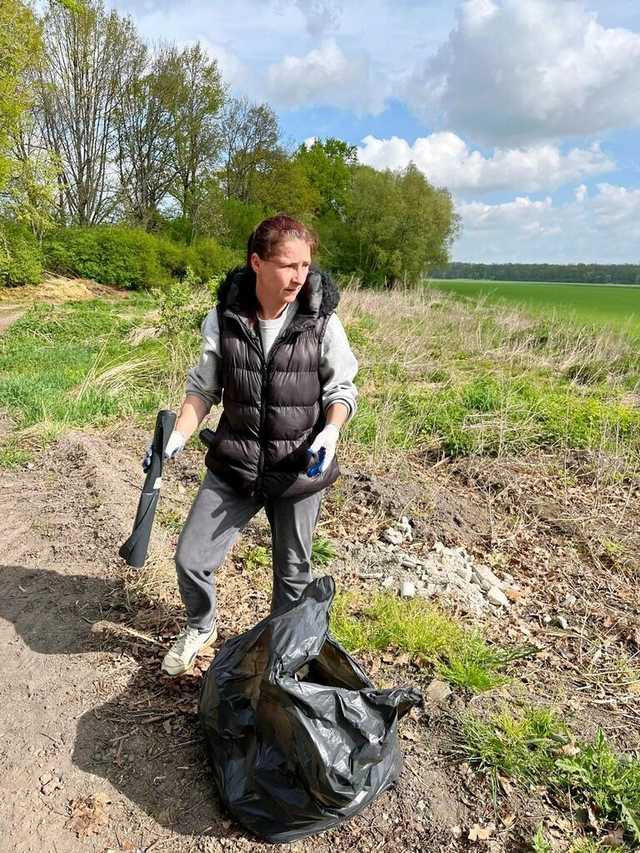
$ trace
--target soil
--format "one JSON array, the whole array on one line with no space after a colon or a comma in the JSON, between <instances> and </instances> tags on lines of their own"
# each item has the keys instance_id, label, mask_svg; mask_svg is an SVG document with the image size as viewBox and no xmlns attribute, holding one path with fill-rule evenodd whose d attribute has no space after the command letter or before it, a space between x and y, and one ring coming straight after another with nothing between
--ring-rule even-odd
<instances>
[{"instance_id":1,"label":"soil","mask_svg":"<svg viewBox=\"0 0 640 853\"><path fill-rule=\"evenodd\" d=\"M0 830L3 851L73 853L88 850L218 851L265 850L270 847L246 835L222 810L213 788L196 715L199 681L216 649L204 656L192 674L173 680L160 675L159 660L183 622L170 567L177 534L201 475L201 453L192 448L169 470L163 492L164 522L156 523L148 572L157 594L149 596L141 577L123 566L116 549L129 533L141 479L138 460L146 435L69 433L28 467L3 474L0 497L3 594L0 605L2 735ZM417 531L414 548L430 547L435 538L501 559L525 591L508 618L483 626L503 643L534 640L540 654L518 666L517 687L529 701L554 702L588 733L599 722L627 748L637 747L637 697L620 695L583 659L606 644L608 659L616 651L638 655L637 588L620 567L607 566L598 559L591 524L580 528L557 494L541 502L538 493L546 460L447 463L431 470L416 460L402 473L381 470L367 477L347 469L324 506L319 529L339 544L346 530L363 542L377 536L391 518L408 513ZM494 810L486 783L450 754L456 715L466 706L481 708L497 697L469 699L456 691L445 705L427 705L400 723L405 768L399 782L362 815L323 835L283 846L292 850L319 853L338 850L453 851L473 848L469 835L475 824L490 830L485 850L520 850L551 806L511 789ZM221 643L267 614L269 578L246 569L235 550L219 579ZM629 554L640 555L638 483L622 482L600 495L603 516L625 513L619 526ZM425 688L430 680L418 666L390 655L362 659L381 685L412 683ZM246 542L266 542L266 521L260 516L246 532ZM355 574L337 578L338 585L372 587ZM569 624L556 628L552 620L561 610Z\"/></svg>"},{"instance_id":2,"label":"soil","mask_svg":"<svg viewBox=\"0 0 640 853\"><path fill-rule=\"evenodd\" d=\"M160 660L184 621L171 562L176 540L203 471L201 450L191 447L167 470L147 564L141 573L126 568L116 552L130 532L142 479L139 462L148 441L146 433L120 427L102 433L71 432L23 468L1 473L0 490L2 596L0 600L0 792L1 853L148 851L163 853L270 850L271 846L249 836L224 812L214 790L196 713L199 687L209 662L224 642L268 613L269 575L241 558L248 545L269 545L267 520L260 513L231 553L218 577L220 638L190 674L171 680L160 673ZM488 781L461 761L454 748L459 716L465 709L487 714L504 702L552 704L584 738L602 726L622 750L639 748L640 643L638 576L640 561L640 479L612 459L590 454L536 454L526 458L435 460L412 457L364 472L347 465L323 506L318 532L336 543L373 541L394 518L410 517L416 555L438 542L467 549L497 570L511 573L521 591L506 617L476 623L489 639L505 645L532 644L537 652L514 666L510 685L474 698L456 689L444 702L430 701L400 721L405 766L399 781L362 814L330 832L280 847L301 853L347 851L525 851L541 820L552 836L570 838L576 827L538 792L525 792L505 779L495 801ZM361 663L380 687L411 683L426 692L432 677L418 661L392 653L362 655ZM337 587L374 592L377 582L360 578L356 568L341 559ZM11 432L10 420L0 418L0 431Z\"/></svg>"}]
</instances>

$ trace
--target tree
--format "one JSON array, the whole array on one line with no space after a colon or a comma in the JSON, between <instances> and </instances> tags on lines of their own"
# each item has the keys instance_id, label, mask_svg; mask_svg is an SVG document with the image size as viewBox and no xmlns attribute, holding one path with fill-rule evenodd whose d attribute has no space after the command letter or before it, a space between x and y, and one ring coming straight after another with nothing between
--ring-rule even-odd
<instances>
[{"instance_id":1,"label":"tree","mask_svg":"<svg viewBox=\"0 0 640 853\"><path fill-rule=\"evenodd\" d=\"M127 84L126 74L131 68L129 57L140 48L131 20L119 17L115 11L107 13L101 0L86 0L75 13L51 1L44 22L44 59L39 85L41 127L48 146L57 156L61 165L59 178L61 201L61 219L67 215L74 223L83 226L99 223L112 218L118 199L112 165L116 148L115 125L115 111L121 95Z\"/></svg>"},{"instance_id":2,"label":"tree","mask_svg":"<svg viewBox=\"0 0 640 853\"><path fill-rule=\"evenodd\" d=\"M157 222L159 206L177 176L176 156L173 143L174 133L176 90L174 70L174 57L170 48L162 48L153 59L146 45L140 43L130 59L131 67L127 76L127 84L123 89L115 109L115 126L117 141L116 161L120 178L122 207L127 218L149 230Z\"/></svg>"},{"instance_id":3,"label":"tree","mask_svg":"<svg viewBox=\"0 0 640 853\"><path fill-rule=\"evenodd\" d=\"M276 148L251 175L248 193L251 202L260 206L270 215L280 212L286 212L293 216L305 219L311 215L318 204L319 198L310 181L307 172L298 161L288 156L284 150Z\"/></svg>"},{"instance_id":4,"label":"tree","mask_svg":"<svg viewBox=\"0 0 640 853\"><path fill-rule=\"evenodd\" d=\"M366 281L391 287L401 280L417 283L432 265L446 262L449 247L457 231L458 223L449 194L444 190L435 189L412 163L402 172L377 171L370 167L359 165L354 168L351 194L346 203L344 224L333 232L335 259L340 269L359 272Z\"/></svg>"},{"instance_id":5,"label":"tree","mask_svg":"<svg viewBox=\"0 0 640 853\"><path fill-rule=\"evenodd\" d=\"M253 181L255 174L268 169L279 154L278 143L279 129L276 115L267 104L251 104L246 98L228 100L220 116L221 152L222 165L219 174L226 198L233 198L249 204L252 200Z\"/></svg>"},{"instance_id":6,"label":"tree","mask_svg":"<svg viewBox=\"0 0 640 853\"><path fill-rule=\"evenodd\" d=\"M11 151L14 136L23 115L29 108L32 102L32 94L28 72L34 68L41 53L42 46L40 29L30 9L23 3L18 0L1 0L0 5L0 191L5 185L11 170Z\"/></svg>"},{"instance_id":7,"label":"tree","mask_svg":"<svg viewBox=\"0 0 640 853\"><path fill-rule=\"evenodd\" d=\"M3 201L3 211L11 218L28 226L36 239L41 242L44 234L54 226L57 208L58 178L60 164L52 153L44 147L32 115L24 114L12 135L12 152L9 175Z\"/></svg>"},{"instance_id":8,"label":"tree","mask_svg":"<svg viewBox=\"0 0 640 853\"><path fill-rule=\"evenodd\" d=\"M322 142L316 139L311 146L301 145L295 153L295 159L303 168L311 185L316 192L318 200L314 213L317 217L324 217L333 213L340 219L344 218L347 201L351 191L353 170L357 162L357 148L337 138L329 138Z\"/></svg>"},{"instance_id":9,"label":"tree","mask_svg":"<svg viewBox=\"0 0 640 853\"><path fill-rule=\"evenodd\" d=\"M224 98L224 90L216 61L207 58L199 43L180 52L173 48L169 49L162 67L162 88L166 95L171 122L171 143L173 147L172 166L176 174L171 187L171 193L178 203L181 215L191 226L193 237L197 228L199 214L203 201L203 187L214 171L220 148L219 128L217 120Z\"/></svg>"}]
</instances>

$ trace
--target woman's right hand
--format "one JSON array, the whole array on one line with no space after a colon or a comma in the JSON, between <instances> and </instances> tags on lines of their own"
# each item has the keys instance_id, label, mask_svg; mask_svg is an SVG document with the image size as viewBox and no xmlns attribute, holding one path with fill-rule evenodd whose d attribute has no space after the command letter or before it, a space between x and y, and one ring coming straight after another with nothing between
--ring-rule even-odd
<instances>
[{"instance_id":1,"label":"woman's right hand","mask_svg":"<svg viewBox=\"0 0 640 853\"><path fill-rule=\"evenodd\" d=\"M183 450L186 444L187 438L184 434L178 431L174 430L169 437L164 453L164 459L172 459ZM153 444L149 444L142 465L143 471L146 473L150 467L153 453Z\"/></svg>"}]
</instances>

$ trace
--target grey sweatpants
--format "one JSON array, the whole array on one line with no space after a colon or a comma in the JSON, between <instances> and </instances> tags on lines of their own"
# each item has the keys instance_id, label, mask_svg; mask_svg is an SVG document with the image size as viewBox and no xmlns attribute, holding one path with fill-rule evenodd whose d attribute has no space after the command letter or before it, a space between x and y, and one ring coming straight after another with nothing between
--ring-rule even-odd
<instances>
[{"instance_id":1,"label":"grey sweatpants","mask_svg":"<svg viewBox=\"0 0 640 853\"><path fill-rule=\"evenodd\" d=\"M208 632L216 620L215 573L240 533L255 514L264 506L271 527L272 539L273 589L271 607L272 613L287 604L295 602L311 579L311 553L313 532L317 521L324 490L311 495L297 498L272 498L264 502L258 498L242 496L218 476L208 470L192 506L178 541L176 556L178 587L187 612L188 625Z\"/></svg>"}]
</instances>

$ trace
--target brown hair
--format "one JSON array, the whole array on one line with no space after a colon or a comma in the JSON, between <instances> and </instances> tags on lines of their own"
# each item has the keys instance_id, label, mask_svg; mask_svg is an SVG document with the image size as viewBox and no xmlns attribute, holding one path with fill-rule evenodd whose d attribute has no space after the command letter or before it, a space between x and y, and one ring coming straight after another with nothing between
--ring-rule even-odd
<instances>
[{"instance_id":1,"label":"brown hair","mask_svg":"<svg viewBox=\"0 0 640 853\"><path fill-rule=\"evenodd\" d=\"M255 252L262 260L269 260L274 254L279 244L285 240L295 238L303 240L308 244L313 255L318 246L318 237L301 222L285 214L277 214L276 216L263 220L250 235L247 246L247 267L251 268L251 255Z\"/></svg>"}]
</instances>

